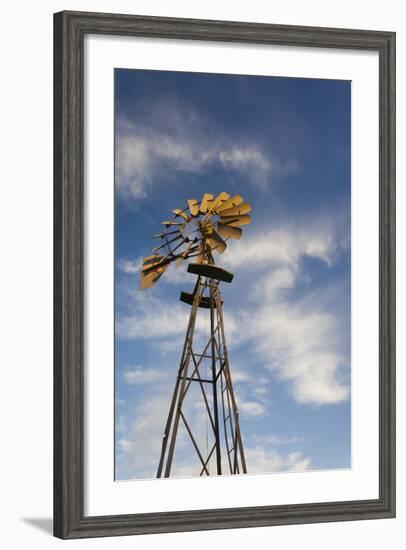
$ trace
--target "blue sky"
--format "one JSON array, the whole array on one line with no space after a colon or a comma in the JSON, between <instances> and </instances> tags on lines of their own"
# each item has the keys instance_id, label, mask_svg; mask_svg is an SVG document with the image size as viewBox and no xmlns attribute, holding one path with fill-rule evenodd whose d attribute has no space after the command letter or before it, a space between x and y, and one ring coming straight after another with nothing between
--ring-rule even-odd
<instances>
[{"instance_id":1,"label":"blue sky","mask_svg":"<svg viewBox=\"0 0 406 550\"><path fill-rule=\"evenodd\" d=\"M116 343L116 479L155 478L164 423L176 376L190 306L179 302L180 291L192 291L194 280L185 267L171 266L155 287L138 291L140 263L154 245L152 238L173 208L185 208L188 197L200 200L204 192L240 194L252 205L252 224L243 228L243 239L231 242L223 255L216 258L217 263L234 274L232 285L223 285L225 329L249 473L351 467L350 384L350 115L350 81L341 81L115 69L115 122L116 176L115 181ZM181 433L174 464L174 475L187 476L196 474L192 452ZM198 425L202 413L196 408L192 421ZM198 337L204 337L205 325L202 320Z\"/></svg>"}]
</instances>

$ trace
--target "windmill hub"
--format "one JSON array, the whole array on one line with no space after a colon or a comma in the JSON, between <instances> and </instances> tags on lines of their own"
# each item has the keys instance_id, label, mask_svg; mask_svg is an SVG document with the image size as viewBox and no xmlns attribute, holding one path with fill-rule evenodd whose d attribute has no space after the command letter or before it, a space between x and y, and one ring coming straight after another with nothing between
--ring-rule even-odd
<instances>
[{"instance_id":1,"label":"windmill hub","mask_svg":"<svg viewBox=\"0 0 406 550\"><path fill-rule=\"evenodd\" d=\"M202 221L199 221L199 229L203 237L207 239L209 237L213 234L214 228L211 222L207 221L206 222Z\"/></svg>"}]
</instances>

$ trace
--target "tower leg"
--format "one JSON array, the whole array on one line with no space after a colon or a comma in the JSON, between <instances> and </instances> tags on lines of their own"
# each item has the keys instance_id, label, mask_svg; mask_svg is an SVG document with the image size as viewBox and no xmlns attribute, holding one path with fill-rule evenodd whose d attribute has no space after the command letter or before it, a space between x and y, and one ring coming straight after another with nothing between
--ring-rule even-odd
<instances>
[{"instance_id":1,"label":"tower leg","mask_svg":"<svg viewBox=\"0 0 406 550\"><path fill-rule=\"evenodd\" d=\"M247 473L246 462L239 422L239 414L234 393L232 382L225 336L224 324L222 308L222 302L219 288L217 284L214 292L219 330L219 347L218 352L222 360L222 364L220 368L219 376L221 380L223 412L224 434L228 456L233 455L233 460L230 459L230 473L235 474L240 472L240 463L242 473ZM227 438L230 432L232 443L231 449Z\"/></svg>"},{"instance_id":2,"label":"tower leg","mask_svg":"<svg viewBox=\"0 0 406 550\"><path fill-rule=\"evenodd\" d=\"M214 280L209 280L210 288L210 315L211 337L212 380L213 398L214 421L215 427L214 433L216 449L217 474L221 475L222 471L221 466L221 456L220 433L218 407L217 392L217 374L216 363L217 361L215 331L215 297Z\"/></svg>"}]
</instances>

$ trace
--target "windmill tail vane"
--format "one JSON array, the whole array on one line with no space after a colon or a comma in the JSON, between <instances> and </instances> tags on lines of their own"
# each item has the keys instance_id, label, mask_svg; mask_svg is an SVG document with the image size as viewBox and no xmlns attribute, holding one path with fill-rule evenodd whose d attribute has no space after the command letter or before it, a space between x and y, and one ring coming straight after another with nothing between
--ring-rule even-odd
<instances>
[{"instance_id":1,"label":"windmill tail vane","mask_svg":"<svg viewBox=\"0 0 406 550\"><path fill-rule=\"evenodd\" d=\"M182 474L182 462L175 453L181 430L190 444L196 472L199 476L248 473L240 428L239 413L233 387L226 342L220 282L231 283L234 275L215 264L214 252L221 254L226 250L228 239L240 239L242 234L241 226L249 224L251 207L240 195L231 196L223 191L216 197L209 193L205 193L200 203L195 199L189 199L185 208L172 210L172 219L162 222L164 230L154 236L159 242L152 250L152 254L144 258L140 276L140 290L154 286L172 262L178 267L186 260L190 261L187 271L197 277L193 293L181 292L180 299L191 308L179 367L164 429L157 471L157 478ZM198 317L205 311L209 311L210 324L208 337L202 343L195 330ZM198 399L204 412L198 420L192 414Z\"/></svg>"}]
</instances>

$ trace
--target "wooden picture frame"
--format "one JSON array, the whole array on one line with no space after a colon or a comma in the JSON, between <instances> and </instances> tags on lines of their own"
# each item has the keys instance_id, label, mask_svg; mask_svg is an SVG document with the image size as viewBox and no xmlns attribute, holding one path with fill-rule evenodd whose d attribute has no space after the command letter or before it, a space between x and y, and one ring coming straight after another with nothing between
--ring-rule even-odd
<instances>
[{"instance_id":1,"label":"wooden picture frame","mask_svg":"<svg viewBox=\"0 0 406 550\"><path fill-rule=\"evenodd\" d=\"M307 27L94 13L60 12L54 18L54 334L54 535L62 539L74 538L248 527L395 517L395 34L390 32ZM380 277L379 304L379 499L285 505L88 517L83 512L84 479L83 466L84 432L83 358L85 342L83 336L83 226L84 222L83 201L84 162L83 139L83 42L85 34L95 34L184 39L375 51L379 54L380 135L379 158L379 206L380 210L379 227Z\"/></svg>"}]
</instances>

